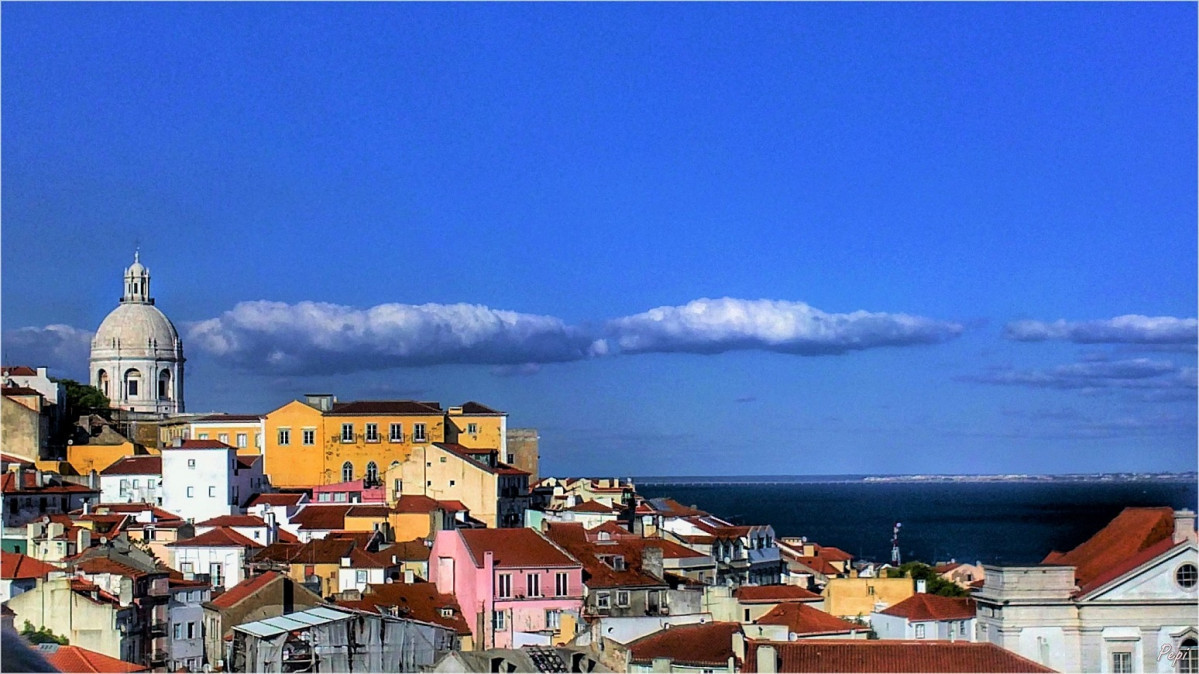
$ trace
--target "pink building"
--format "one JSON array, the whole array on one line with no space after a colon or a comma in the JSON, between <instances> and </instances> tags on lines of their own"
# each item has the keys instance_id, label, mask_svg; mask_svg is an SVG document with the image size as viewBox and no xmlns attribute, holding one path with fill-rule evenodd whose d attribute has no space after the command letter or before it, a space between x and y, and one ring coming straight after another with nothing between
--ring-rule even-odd
<instances>
[{"instance_id":1,"label":"pink building","mask_svg":"<svg viewBox=\"0 0 1199 674\"><path fill-rule=\"evenodd\" d=\"M319 503L385 503L385 488L380 485L367 485L364 479L334 484L316 486L312 488L313 495L309 501Z\"/></svg>"},{"instance_id":2,"label":"pink building","mask_svg":"<svg viewBox=\"0 0 1199 674\"><path fill-rule=\"evenodd\" d=\"M429 561L429 576L439 592L456 596L474 637L477 648L518 648L524 645L554 645L561 636L562 616L570 615L576 625L582 608L584 592L581 563L533 529L516 529L456 529L437 532Z\"/></svg>"}]
</instances>

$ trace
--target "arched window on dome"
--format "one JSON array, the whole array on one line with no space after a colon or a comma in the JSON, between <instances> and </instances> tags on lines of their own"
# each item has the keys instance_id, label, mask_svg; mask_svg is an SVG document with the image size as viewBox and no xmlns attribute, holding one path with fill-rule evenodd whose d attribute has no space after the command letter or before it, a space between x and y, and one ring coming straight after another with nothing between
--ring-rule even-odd
<instances>
[{"instance_id":1,"label":"arched window on dome","mask_svg":"<svg viewBox=\"0 0 1199 674\"><path fill-rule=\"evenodd\" d=\"M132 369L127 370L124 376L125 398L134 398L140 396L140 385L141 373L136 369Z\"/></svg>"},{"instance_id":2,"label":"arched window on dome","mask_svg":"<svg viewBox=\"0 0 1199 674\"><path fill-rule=\"evenodd\" d=\"M109 377L107 371L102 369L97 372L97 387L106 397L110 397L109 384Z\"/></svg>"},{"instance_id":3,"label":"arched window on dome","mask_svg":"<svg viewBox=\"0 0 1199 674\"><path fill-rule=\"evenodd\" d=\"M342 482L350 482L353 478L353 466L351 462L348 461L343 464L342 471Z\"/></svg>"},{"instance_id":4,"label":"arched window on dome","mask_svg":"<svg viewBox=\"0 0 1199 674\"><path fill-rule=\"evenodd\" d=\"M373 485L378 483L378 469L376 464L374 461L370 461L366 467L365 479L368 484Z\"/></svg>"},{"instance_id":5,"label":"arched window on dome","mask_svg":"<svg viewBox=\"0 0 1199 674\"><path fill-rule=\"evenodd\" d=\"M171 399L171 372L168 370L164 370L160 372L158 380L158 399L163 401Z\"/></svg>"}]
</instances>

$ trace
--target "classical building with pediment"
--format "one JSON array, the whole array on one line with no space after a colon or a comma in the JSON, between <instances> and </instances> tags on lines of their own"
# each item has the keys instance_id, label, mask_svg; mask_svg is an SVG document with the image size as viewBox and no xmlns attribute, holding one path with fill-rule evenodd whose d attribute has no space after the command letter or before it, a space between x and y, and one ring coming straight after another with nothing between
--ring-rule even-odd
<instances>
[{"instance_id":1,"label":"classical building with pediment","mask_svg":"<svg viewBox=\"0 0 1199 674\"><path fill-rule=\"evenodd\" d=\"M1103 529L1068 553L1052 552L1037 566L1007 567L985 566L986 582L973 594L977 604L978 641L989 641L1060 672L1199 672L1196 624L1199 620L1199 574L1194 511L1165 508L1127 508Z\"/></svg>"}]
</instances>

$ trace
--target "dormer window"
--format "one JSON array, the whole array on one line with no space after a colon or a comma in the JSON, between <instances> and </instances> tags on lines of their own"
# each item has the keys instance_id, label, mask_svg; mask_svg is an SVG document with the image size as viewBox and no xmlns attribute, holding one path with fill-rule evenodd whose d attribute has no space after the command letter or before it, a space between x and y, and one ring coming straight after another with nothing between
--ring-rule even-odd
<instances>
[{"instance_id":1,"label":"dormer window","mask_svg":"<svg viewBox=\"0 0 1199 674\"><path fill-rule=\"evenodd\" d=\"M442 607L439 611L440 616L444 618L453 618L453 609L450 607Z\"/></svg>"}]
</instances>

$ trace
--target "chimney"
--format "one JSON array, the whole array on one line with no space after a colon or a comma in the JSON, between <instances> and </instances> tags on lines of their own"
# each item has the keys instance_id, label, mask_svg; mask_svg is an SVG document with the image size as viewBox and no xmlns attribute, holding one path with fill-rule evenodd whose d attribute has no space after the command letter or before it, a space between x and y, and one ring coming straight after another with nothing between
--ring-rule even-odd
<instances>
[{"instance_id":1,"label":"chimney","mask_svg":"<svg viewBox=\"0 0 1199 674\"><path fill-rule=\"evenodd\" d=\"M776 649L772 646L762 644L758 644L756 650L756 666L757 672L772 674L778 672L778 665Z\"/></svg>"},{"instance_id":2,"label":"chimney","mask_svg":"<svg viewBox=\"0 0 1199 674\"><path fill-rule=\"evenodd\" d=\"M265 519L266 527L266 541L268 545L276 542L278 538L278 527L273 510L267 510Z\"/></svg>"},{"instance_id":3,"label":"chimney","mask_svg":"<svg viewBox=\"0 0 1199 674\"><path fill-rule=\"evenodd\" d=\"M76 552L81 553L91 546L91 531L81 527L77 533L77 539L76 541L77 545Z\"/></svg>"},{"instance_id":4,"label":"chimney","mask_svg":"<svg viewBox=\"0 0 1199 674\"><path fill-rule=\"evenodd\" d=\"M1180 543L1185 540L1195 541L1197 539L1196 528L1196 513L1188 509L1174 511L1174 532L1173 539L1174 543Z\"/></svg>"},{"instance_id":5,"label":"chimney","mask_svg":"<svg viewBox=\"0 0 1199 674\"><path fill-rule=\"evenodd\" d=\"M916 593L926 593L926 579L918 579L915 581Z\"/></svg>"},{"instance_id":6,"label":"chimney","mask_svg":"<svg viewBox=\"0 0 1199 674\"><path fill-rule=\"evenodd\" d=\"M745 636L739 631L733 633L732 640L732 647L735 657L744 663L746 652Z\"/></svg>"},{"instance_id":7,"label":"chimney","mask_svg":"<svg viewBox=\"0 0 1199 674\"><path fill-rule=\"evenodd\" d=\"M656 578L663 578L664 571L663 564L663 552L661 547L652 546L648 546L643 549L641 563L642 571Z\"/></svg>"},{"instance_id":8,"label":"chimney","mask_svg":"<svg viewBox=\"0 0 1199 674\"><path fill-rule=\"evenodd\" d=\"M85 500L82 505L83 505L83 515L90 515L90 501Z\"/></svg>"}]
</instances>

